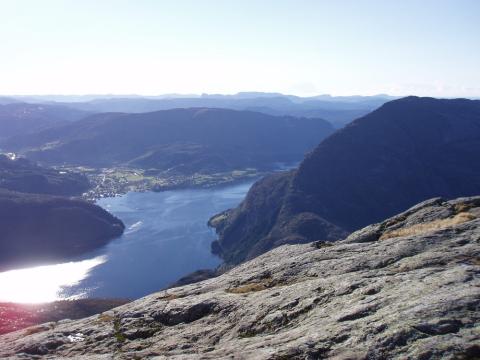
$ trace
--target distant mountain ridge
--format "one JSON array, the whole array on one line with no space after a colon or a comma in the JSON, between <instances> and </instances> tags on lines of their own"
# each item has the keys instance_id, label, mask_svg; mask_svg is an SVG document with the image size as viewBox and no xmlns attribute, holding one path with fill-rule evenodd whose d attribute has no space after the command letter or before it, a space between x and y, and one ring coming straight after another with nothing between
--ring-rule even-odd
<instances>
[{"instance_id":1,"label":"distant mountain ridge","mask_svg":"<svg viewBox=\"0 0 480 360\"><path fill-rule=\"evenodd\" d=\"M245 91L232 94L217 94L213 93L191 94L184 94L176 93L153 95L127 94L96 94L74 95L16 95L0 96L7 99L22 102L44 103L57 102L61 103L74 102L82 103L91 101L117 99L151 99L155 100L168 99L192 99L196 98L239 99L271 98L284 97L299 102L311 100L315 99L339 102L359 102L377 99L383 99L387 101L393 100L399 98L398 96L392 96L387 94L365 95L350 95L336 96L328 94L324 94L308 96L302 96L285 94L277 92Z\"/></svg>"},{"instance_id":2,"label":"distant mountain ridge","mask_svg":"<svg viewBox=\"0 0 480 360\"><path fill-rule=\"evenodd\" d=\"M145 98L126 98L96 99L82 103L64 103L68 106L92 112L120 112L137 113L182 108L201 107L259 111L271 115L305 117L315 117L324 118L338 128L343 126L355 118L366 114L392 98L387 96L359 97L343 97L339 98L327 96L309 97L305 98L273 93L241 93L234 95L204 95L199 97Z\"/></svg>"},{"instance_id":3,"label":"distant mountain ridge","mask_svg":"<svg viewBox=\"0 0 480 360\"><path fill-rule=\"evenodd\" d=\"M300 161L304 154L333 132L332 125L321 119L297 118L287 116L279 117L254 112L204 108L188 108L137 114L113 113L96 114L80 121L50 129L34 134L12 138L2 144L6 149L26 154L29 158L49 164L70 164L100 167L124 165L177 173L188 175L197 172L207 172L228 171L240 168L270 168L274 163Z\"/></svg>"},{"instance_id":4,"label":"distant mountain ridge","mask_svg":"<svg viewBox=\"0 0 480 360\"><path fill-rule=\"evenodd\" d=\"M0 96L0 105L5 105L7 104L20 102L20 101L14 98L10 97Z\"/></svg>"},{"instance_id":5,"label":"distant mountain ridge","mask_svg":"<svg viewBox=\"0 0 480 360\"><path fill-rule=\"evenodd\" d=\"M56 105L62 105L72 108L96 113L103 112L115 112L138 113L149 112L179 108L199 107L222 108L237 110L247 110L263 112L271 115L322 118L332 123L336 128L340 128L354 119L364 115L380 106L387 101L395 99L395 97L383 94L371 96L339 96L323 95L303 97L278 93L252 92L241 92L233 95L215 94L188 95L178 94L167 94L155 96L127 95L74 95L22 96L12 97L13 100Z\"/></svg>"},{"instance_id":6,"label":"distant mountain ridge","mask_svg":"<svg viewBox=\"0 0 480 360\"><path fill-rule=\"evenodd\" d=\"M219 240L212 245L212 249L229 263L237 263L255 256L284 243L300 243L318 240L335 240L369 223L375 222L401 211L420 201L437 196L449 198L480 194L480 101L460 99L446 100L427 98L408 97L387 103L375 111L355 121L326 139L310 153L295 171L266 178L255 184L239 207L211 219L210 224L218 230Z\"/></svg>"},{"instance_id":7,"label":"distant mountain ridge","mask_svg":"<svg viewBox=\"0 0 480 360\"><path fill-rule=\"evenodd\" d=\"M14 136L27 134L56 126L65 123L78 120L87 116L90 112L71 108L62 105L42 104L33 104L17 102L7 102L3 106L0 101L0 139L3 139Z\"/></svg>"}]
</instances>

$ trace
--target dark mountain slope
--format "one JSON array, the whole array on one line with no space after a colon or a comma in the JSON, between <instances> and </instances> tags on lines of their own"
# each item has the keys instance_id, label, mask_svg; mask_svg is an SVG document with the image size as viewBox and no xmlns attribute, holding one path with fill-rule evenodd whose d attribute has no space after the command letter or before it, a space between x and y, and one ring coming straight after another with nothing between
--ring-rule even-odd
<instances>
[{"instance_id":1,"label":"dark mountain slope","mask_svg":"<svg viewBox=\"0 0 480 360\"><path fill-rule=\"evenodd\" d=\"M462 100L441 100L411 97L391 102L322 142L302 163L294 179L294 188L310 196L312 200L308 206L312 206L324 216L350 230L384 218L411 206L420 200L437 196L457 197L463 195L478 193L480 188L480 101ZM321 202L327 213L314 205Z\"/></svg>"},{"instance_id":2,"label":"dark mountain slope","mask_svg":"<svg viewBox=\"0 0 480 360\"><path fill-rule=\"evenodd\" d=\"M61 172L54 169L41 167L24 158L20 158L13 160L6 156L0 154L0 187L9 190L21 192L57 195L69 196L80 195L89 189L90 184L86 176L80 174L69 172Z\"/></svg>"},{"instance_id":3,"label":"dark mountain slope","mask_svg":"<svg viewBox=\"0 0 480 360\"><path fill-rule=\"evenodd\" d=\"M92 250L104 245L111 239L118 236L123 232L124 226L122 222L98 206L79 200L74 200L46 195L28 194L7 191L0 188L0 262L0 272L10 268L56 261L61 261Z\"/></svg>"},{"instance_id":4,"label":"dark mountain slope","mask_svg":"<svg viewBox=\"0 0 480 360\"><path fill-rule=\"evenodd\" d=\"M196 172L209 172L230 170L249 167L262 168L269 167L276 162L299 161L305 153L334 130L329 123L320 119L277 117L254 112L219 109L196 109L178 109L140 114L126 114L118 113L98 114L78 122L3 143L5 147L12 150L25 152L30 158L47 163L54 164L64 163L95 166L127 165L162 170L170 170L185 174Z\"/></svg>"},{"instance_id":5,"label":"dark mountain slope","mask_svg":"<svg viewBox=\"0 0 480 360\"><path fill-rule=\"evenodd\" d=\"M453 100L440 100L429 98L408 97L390 102L368 115L355 121L326 139L311 153L307 156L296 172L263 180L254 186L243 203L237 208L219 217L213 218L211 222L218 230L220 238L213 246L214 251L221 254L228 263L236 263L255 256L283 243L299 243L317 240L332 240L340 238L346 233L399 212L418 202L435 196L452 197L480 194L480 101L459 99Z\"/></svg>"},{"instance_id":6,"label":"dark mountain slope","mask_svg":"<svg viewBox=\"0 0 480 360\"><path fill-rule=\"evenodd\" d=\"M31 133L67 122L78 120L88 115L88 112L59 105L36 104L20 103L17 102L4 105L0 105L0 139L4 139L13 136Z\"/></svg>"}]
</instances>

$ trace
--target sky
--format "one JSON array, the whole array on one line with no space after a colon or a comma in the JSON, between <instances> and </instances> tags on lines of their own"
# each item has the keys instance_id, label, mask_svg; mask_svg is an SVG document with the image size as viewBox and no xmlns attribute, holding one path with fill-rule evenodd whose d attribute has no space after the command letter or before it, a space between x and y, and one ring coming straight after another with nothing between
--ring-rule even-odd
<instances>
[{"instance_id":1,"label":"sky","mask_svg":"<svg viewBox=\"0 0 480 360\"><path fill-rule=\"evenodd\" d=\"M371 95L379 93L444 97L480 97L480 0L216 0L0 0L0 95L51 94L128 94L155 95L169 93L195 94L208 93L230 94L242 91L266 91L308 96L320 94L345 95Z\"/></svg>"}]
</instances>

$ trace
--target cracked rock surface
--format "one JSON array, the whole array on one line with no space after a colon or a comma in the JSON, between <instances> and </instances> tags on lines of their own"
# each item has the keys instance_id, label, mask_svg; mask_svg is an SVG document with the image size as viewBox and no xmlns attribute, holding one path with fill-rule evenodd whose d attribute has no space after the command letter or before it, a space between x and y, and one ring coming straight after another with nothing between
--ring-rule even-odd
<instances>
[{"instance_id":1,"label":"cracked rock surface","mask_svg":"<svg viewBox=\"0 0 480 360\"><path fill-rule=\"evenodd\" d=\"M321 242L311 244L282 246L237 267L217 278L156 293L99 315L80 320L49 323L5 335L0 338L0 359L58 359L67 358L90 359L300 359L468 359L480 357L480 196L449 201L432 199L381 223L367 227L334 244Z\"/></svg>"}]
</instances>

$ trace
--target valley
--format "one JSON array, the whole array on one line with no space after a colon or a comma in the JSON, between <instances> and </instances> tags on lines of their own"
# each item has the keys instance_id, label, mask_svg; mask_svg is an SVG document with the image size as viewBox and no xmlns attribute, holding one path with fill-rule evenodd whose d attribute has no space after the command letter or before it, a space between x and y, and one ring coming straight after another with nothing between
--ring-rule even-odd
<instances>
[{"instance_id":1,"label":"valley","mask_svg":"<svg viewBox=\"0 0 480 360\"><path fill-rule=\"evenodd\" d=\"M478 354L475 312L479 305L474 285L478 268L478 231L480 180L480 101L407 97L388 102L337 130L324 119L266 114L276 112L206 108L171 109L142 113L91 113L87 108L70 110L63 105L40 106L21 103L1 108L7 115L0 125L12 132L0 139L4 155L0 156L0 329L0 356L19 358L26 356L71 357L111 354L122 359L162 356L232 357L241 350L259 358L346 357L344 341L362 358L429 356L428 348L449 344L441 353L466 356ZM440 288L422 283L424 277L441 286L443 306L430 301L429 310L411 311L421 305L424 293L435 300ZM461 334L462 349L457 349L451 333ZM402 316L388 319L385 312L392 307ZM194 343L177 336L188 331L194 334ZM135 105L135 101L117 100L117 106ZM396 339L404 333L413 346ZM8 127L11 116L17 119L17 128ZM356 113L355 105L341 110ZM164 347L165 341L184 344ZM318 333L317 328L328 329L328 333ZM298 337L296 331L310 335Z\"/></svg>"},{"instance_id":2,"label":"valley","mask_svg":"<svg viewBox=\"0 0 480 360\"><path fill-rule=\"evenodd\" d=\"M206 189L181 189L159 192L129 192L121 196L101 198L94 203L121 220L126 229L122 235L91 249L86 253L68 258L70 262L59 260L45 264L33 266L7 272L0 272L0 302L39 302L86 298L135 299L169 286L182 277L199 269L214 269L221 263L220 259L211 253L210 246L215 237L214 232L207 227L208 218L216 213L238 205L252 184L252 180L233 185ZM21 286L9 292L9 286L20 281Z\"/></svg>"},{"instance_id":3,"label":"valley","mask_svg":"<svg viewBox=\"0 0 480 360\"><path fill-rule=\"evenodd\" d=\"M120 358L193 355L227 357L239 351L240 342L252 356L264 351L275 358L307 356L349 356L342 344L348 340L361 358L430 354L422 339L438 349L440 341L451 347L442 353L466 356L478 354L475 310L479 303L472 282L478 266L478 232L480 177L477 155L480 150L480 101L409 97L389 102L334 133L323 121L214 109L187 109L141 114L99 114L22 136L15 136L2 141L10 153L0 158L0 214L6 230L0 236L0 332L0 354L15 358L25 356L73 357L96 354L119 354ZM423 301L416 291L435 299L440 289L422 282L425 276L433 283L450 289L447 302L416 313L410 309ZM188 328L195 335L195 343L178 339ZM318 327L329 329L327 334L296 337L295 332L315 334ZM385 320L385 310L394 307L401 316ZM455 348L456 338L445 327L462 336L462 351ZM415 346L405 345L396 337L403 332ZM166 342L184 343L181 347L162 345Z\"/></svg>"},{"instance_id":4,"label":"valley","mask_svg":"<svg viewBox=\"0 0 480 360\"><path fill-rule=\"evenodd\" d=\"M360 0L168 1L136 0L118 1L0 0L0 359L19 360L480 360L480 45L480 0Z\"/></svg>"}]
</instances>

